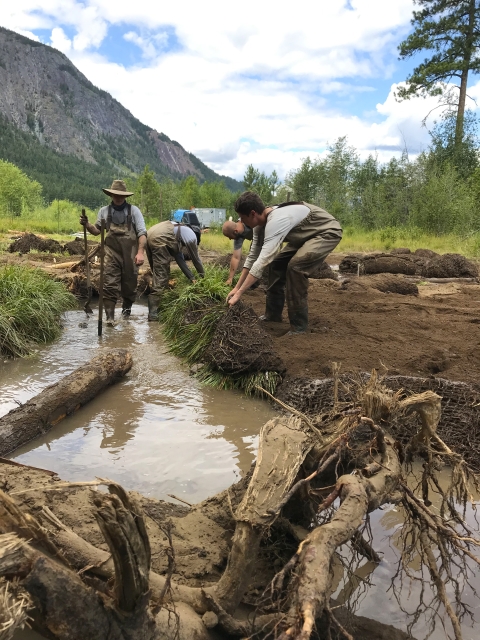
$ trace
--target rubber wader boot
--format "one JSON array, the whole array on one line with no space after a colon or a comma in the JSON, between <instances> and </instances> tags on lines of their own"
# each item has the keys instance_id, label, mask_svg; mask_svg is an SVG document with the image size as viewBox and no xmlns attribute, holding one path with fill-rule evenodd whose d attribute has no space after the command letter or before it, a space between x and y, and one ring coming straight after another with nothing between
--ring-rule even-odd
<instances>
[{"instance_id":1,"label":"rubber wader boot","mask_svg":"<svg viewBox=\"0 0 480 640\"><path fill-rule=\"evenodd\" d=\"M302 308L296 308L288 311L291 328L287 335L292 335L306 333L308 330L308 307L304 307Z\"/></svg>"},{"instance_id":2,"label":"rubber wader boot","mask_svg":"<svg viewBox=\"0 0 480 640\"><path fill-rule=\"evenodd\" d=\"M128 317L132 314L131 313L132 302L124 299L123 301L122 308L122 316L124 317Z\"/></svg>"},{"instance_id":3,"label":"rubber wader boot","mask_svg":"<svg viewBox=\"0 0 480 640\"><path fill-rule=\"evenodd\" d=\"M104 307L106 318L106 322L107 326L114 326L115 324L114 320L115 308L115 304L116 304L113 300L109 299L104 299Z\"/></svg>"},{"instance_id":4,"label":"rubber wader boot","mask_svg":"<svg viewBox=\"0 0 480 640\"><path fill-rule=\"evenodd\" d=\"M158 320L158 313L159 297L155 296L149 295L148 300L148 321L154 321Z\"/></svg>"},{"instance_id":5,"label":"rubber wader boot","mask_svg":"<svg viewBox=\"0 0 480 640\"><path fill-rule=\"evenodd\" d=\"M271 294L267 294L266 303L266 307L265 314L260 316L258 320L263 321L282 323L282 314L284 303L284 296L275 296Z\"/></svg>"}]
</instances>

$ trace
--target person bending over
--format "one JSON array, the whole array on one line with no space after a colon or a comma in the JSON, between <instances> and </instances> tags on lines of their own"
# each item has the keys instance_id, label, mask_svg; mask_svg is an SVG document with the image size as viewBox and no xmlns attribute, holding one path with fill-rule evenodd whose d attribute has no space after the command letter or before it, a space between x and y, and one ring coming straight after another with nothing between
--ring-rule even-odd
<instances>
[{"instance_id":1,"label":"person bending over","mask_svg":"<svg viewBox=\"0 0 480 640\"><path fill-rule=\"evenodd\" d=\"M269 266L269 272L265 314L261 319L281 323L283 309L286 299L291 334L305 333L308 329L308 279L319 267L342 239L342 229L340 224L332 215L315 205L304 202L288 202L271 207L267 207L256 193L248 191L240 195L235 204L235 209L244 224L253 228L253 241L238 282L226 298L230 305L237 304L243 293L260 279L264 268ZM283 241L288 243L281 249Z\"/></svg>"},{"instance_id":2,"label":"person bending over","mask_svg":"<svg viewBox=\"0 0 480 640\"><path fill-rule=\"evenodd\" d=\"M252 240L253 236L253 230L241 222L226 221L223 225L222 229L223 235L232 240L233 240L233 251L230 263L230 272L225 284L232 284L235 275L238 269L242 255L242 249L244 240Z\"/></svg>"},{"instance_id":3,"label":"person bending over","mask_svg":"<svg viewBox=\"0 0 480 640\"><path fill-rule=\"evenodd\" d=\"M167 288L170 276L170 264L172 256L182 271L191 282L196 281L185 260L184 252L188 253L200 278L204 276L204 269L198 253L198 247L199 239L194 231L188 226L170 221L165 221L152 226L147 232L147 254L153 276L151 292L148 297L148 320L152 321L158 319L158 309L162 292Z\"/></svg>"}]
</instances>

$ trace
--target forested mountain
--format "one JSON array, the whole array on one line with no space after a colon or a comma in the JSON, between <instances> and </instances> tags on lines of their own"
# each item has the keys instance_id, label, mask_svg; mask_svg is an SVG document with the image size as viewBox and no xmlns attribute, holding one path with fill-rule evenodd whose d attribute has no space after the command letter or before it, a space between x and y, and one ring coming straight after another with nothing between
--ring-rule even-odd
<instances>
[{"instance_id":1,"label":"forested mountain","mask_svg":"<svg viewBox=\"0 0 480 640\"><path fill-rule=\"evenodd\" d=\"M175 141L143 124L108 93L96 87L59 51L6 29L0 27L0 158L14 163L42 184L44 196L49 200L59 197L94 204L101 200L100 188L110 183L113 177L138 175L148 163L158 179L167 178L180 179L193 174L200 180L218 181L223 180L228 188L235 191L243 187L239 181L217 174Z\"/></svg>"}]
</instances>

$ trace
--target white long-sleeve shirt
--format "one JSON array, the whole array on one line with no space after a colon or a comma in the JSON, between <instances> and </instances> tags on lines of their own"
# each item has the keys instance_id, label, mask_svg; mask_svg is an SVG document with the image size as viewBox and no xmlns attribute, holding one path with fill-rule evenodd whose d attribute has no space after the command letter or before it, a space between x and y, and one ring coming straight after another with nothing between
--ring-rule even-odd
<instances>
[{"instance_id":1,"label":"white long-sleeve shirt","mask_svg":"<svg viewBox=\"0 0 480 640\"><path fill-rule=\"evenodd\" d=\"M253 239L249 253L243 268L249 269L251 275L259 279L262 275L264 268L272 262L281 247L282 243L291 230L302 222L310 213L310 208L304 204L292 204L278 209L274 207L268 215L265 227L258 226L254 228ZM341 226L335 218L325 211L319 209L322 213L322 226L327 227L333 231L337 230L341 232Z\"/></svg>"}]
</instances>

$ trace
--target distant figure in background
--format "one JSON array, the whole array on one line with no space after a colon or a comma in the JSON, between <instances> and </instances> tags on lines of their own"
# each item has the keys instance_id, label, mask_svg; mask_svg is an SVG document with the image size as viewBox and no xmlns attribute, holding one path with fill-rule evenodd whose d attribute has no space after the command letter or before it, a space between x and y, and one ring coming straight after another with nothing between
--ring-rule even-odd
<instances>
[{"instance_id":1,"label":"distant figure in background","mask_svg":"<svg viewBox=\"0 0 480 640\"><path fill-rule=\"evenodd\" d=\"M238 269L242 254L242 249L244 240L252 240L253 236L253 230L239 221L234 223L231 219L224 223L222 229L223 235L234 241L233 246L233 251L230 266L230 271L226 284L232 284L234 276Z\"/></svg>"},{"instance_id":2,"label":"distant figure in background","mask_svg":"<svg viewBox=\"0 0 480 640\"><path fill-rule=\"evenodd\" d=\"M126 202L126 198L135 194L126 190L125 182L121 180L114 180L110 188L103 189L104 193L112 198L111 203L100 209L95 225L89 223L87 215L80 217L80 224L86 227L91 234L97 236L101 234L101 220L105 220L106 229L105 250L104 285L104 307L108 326L114 326L115 305L118 299L122 296L122 316L130 317L132 305L136 298L138 267L144 263L147 232L143 216L139 208Z\"/></svg>"},{"instance_id":3,"label":"distant figure in background","mask_svg":"<svg viewBox=\"0 0 480 640\"><path fill-rule=\"evenodd\" d=\"M170 221L165 221L152 226L147 232L147 254L153 276L152 289L148 297L148 320L152 321L158 319L158 308L161 297L162 291L167 288L170 276L170 263L172 256L184 274L191 282L195 282L195 278L186 263L184 253L188 253L200 278L204 276L204 269L198 253L199 236L187 225Z\"/></svg>"}]
</instances>

